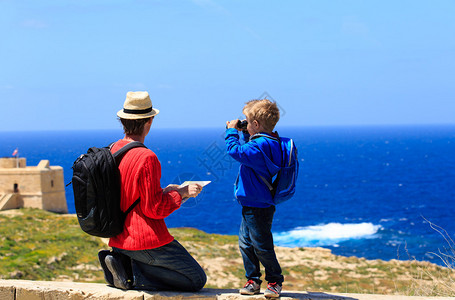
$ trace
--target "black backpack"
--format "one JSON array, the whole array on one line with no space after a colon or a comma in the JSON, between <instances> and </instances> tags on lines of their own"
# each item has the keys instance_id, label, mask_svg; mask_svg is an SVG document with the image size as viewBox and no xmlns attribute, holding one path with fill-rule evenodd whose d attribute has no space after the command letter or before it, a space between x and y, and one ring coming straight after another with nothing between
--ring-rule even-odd
<instances>
[{"instance_id":1,"label":"black backpack","mask_svg":"<svg viewBox=\"0 0 455 300\"><path fill-rule=\"evenodd\" d=\"M140 202L140 197L130 206L126 212L122 212L120 208L120 189L121 181L118 166L125 153L131 149L137 147L146 147L141 142L130 142L112 155L109 147L99 148L93 147L89 149L86 154L82 154L74 163L72 167L73 171L72 183L73 187L75 207L78 221L82 230L88 234L104 238L113 237L119 234L123 231L124 223L127 214Z\"/></svg>"}]
</instances>

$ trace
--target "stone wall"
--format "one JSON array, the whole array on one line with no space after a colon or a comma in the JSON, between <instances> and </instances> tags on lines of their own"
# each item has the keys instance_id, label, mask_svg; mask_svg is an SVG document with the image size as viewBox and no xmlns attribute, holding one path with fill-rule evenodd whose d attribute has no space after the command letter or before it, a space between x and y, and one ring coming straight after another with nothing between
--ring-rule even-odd
<instances>
[{"instance_id":1,"label":"stone wall","mask_svg":"<svg viewBox=\"0 0 455 300\"><path fill-rule=\"evenodd\" d=\"M0 300L81 300L85 299L96 300L118 299L133 300L167 300L197 299L214 300L251 300L266 299L262 294L253 296L242 296L237 293L237 290L205 289L196 293L168 292L130 291L125 291L109 287L105 284L61 282L28 281L24 280L0 280ZM304 299L321 300L331 299L336 300L443 300L455 299L451 297L418 297L359 294L328 293L314 292L284 291L280 299L283 300Z\"/></svg>"},{"instance_id":2,"label":"stone wall","mask_svg":"<svg viewBox=\"0 0 455 300\"><path fill-rule=\"evenodd\" d=\"M25 168L26 166L26 158L4 157L6 158L0 158L0 169L3 168Z\"/></svg>"},{"instance_id":3,"label":"stone wall","mask_svg":"<svg viewBox=\"0 0 455 300\"><path fill-rule=\"evenodd\" d=\"M0 161L0 176L0 195L11 194L17 194L17 199L18 207L27 207L44 209L50 211L62 213L67 213L67 208L63 172L63 168L58 166L50 166L48 160L42 160L37 167L25 167L25 159L23 163L24 167L19 167L9 158L1 158Z\"/></svg>"}]
</instances>

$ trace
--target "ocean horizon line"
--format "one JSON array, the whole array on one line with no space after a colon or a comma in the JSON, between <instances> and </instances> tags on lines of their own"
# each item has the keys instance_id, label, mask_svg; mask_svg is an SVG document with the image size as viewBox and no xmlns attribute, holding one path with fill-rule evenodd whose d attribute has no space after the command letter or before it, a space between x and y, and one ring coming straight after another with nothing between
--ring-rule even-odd
<instances>
[{"instance_id":1,"label":"ocean horizon line","mask_svg":"<svg viewBox=\"0 0 455 300\"><path fill-rule=\"evenodd\" d=\"M419 128L451 128L455 127L455 123L431 123L425 124L419 123L421 124L350 124L328 125L277 125L276 129L295 129L299 128L306 129L367 129L374 128L378 129L397 128L404 128L408 129ZM0 134L5 133L24 133L67 132L99 132L104 131L108 132L117 131L123 131L120 126L116 128L105 128L83 129L76 129L72 128L66 129L49 129L5 130L0 130ZM200 126L172 127L162 127L158 125L153 127L152 128L152 132L156 130L174 131L177 130L195 130L199 129L206 130L215 130L226 129L222 126L208 126L204 127Z\"/></svg>"}]
</instances>

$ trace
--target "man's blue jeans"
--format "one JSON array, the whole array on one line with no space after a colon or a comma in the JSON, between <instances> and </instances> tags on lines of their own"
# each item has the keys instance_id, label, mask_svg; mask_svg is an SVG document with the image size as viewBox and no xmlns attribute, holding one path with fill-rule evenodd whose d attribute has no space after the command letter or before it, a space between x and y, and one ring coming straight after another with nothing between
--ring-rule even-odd
<instances>
[{"instance_id":1,"label":"man's blue jeans","mask_svg":"<svg viewBox=\"0 0 455 300\"><path fill-rule=\"evenodd\" d=\"M275 206L271 206L266 208L242 207L242 220L239 235L239 246L242 256L247 279L251 279L261 284L260 262L265 267L265 280L270 283L276 282L281 285L284 279L281 273L281 268L279 264L274 250L273 237L271 232L273 217L275 210Z\"/></svg>"},{"instance_id":2,"label":"man's blue jeans","mask_svg":"<svg viewBox=\"0 0 455 300\"><path fill-rule=\"evenodd\" d=\"M206 282L206 275L204 271L197 262L176 239L172 242L159 248L143 250L125 250L113 247L113 251L129 256L131 259L134 278L135 289L156 291L160 290L177 291L198 291L203 288Z\"/></svg>"}]
</instances>

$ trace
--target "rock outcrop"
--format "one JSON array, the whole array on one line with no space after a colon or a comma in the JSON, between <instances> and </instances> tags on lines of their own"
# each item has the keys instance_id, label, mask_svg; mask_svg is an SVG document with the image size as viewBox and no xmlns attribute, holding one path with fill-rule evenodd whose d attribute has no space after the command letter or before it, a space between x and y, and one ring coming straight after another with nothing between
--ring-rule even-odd
<instances>
[{"instance_id":1,"label":"rock outcrop","mask_svg":"<svg viewBox=\"0 0 455 300\"><path fill-rule=\"evenodd\" d=\"M189 299L193 300L197 299L212 300L250 300L265 299L264 295L248 296L242 296L237 293L237 290L217 289L205 289L196 293L168 292L132 291L124 291L110 287L104 284L90 283L62 282L32 281L20 280L0 280L0 300L81 300L85 299L96 300L118 299L127 300L178 300ZM353 294L310 292L284 291L280 300L306 299L317 300L325 300L329 299L338 300L433 300L449 300L454 298L448 297L425 297L395 296L364 294Z\"/></svg>"}]
</instances>

